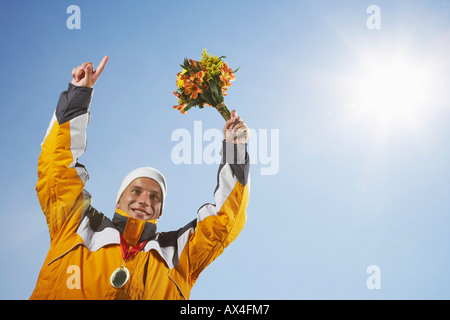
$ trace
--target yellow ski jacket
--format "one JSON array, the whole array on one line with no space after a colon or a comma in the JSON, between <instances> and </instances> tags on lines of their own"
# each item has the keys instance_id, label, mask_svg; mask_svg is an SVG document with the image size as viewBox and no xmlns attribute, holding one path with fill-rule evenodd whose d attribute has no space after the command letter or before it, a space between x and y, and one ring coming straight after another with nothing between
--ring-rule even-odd
<instances>
[{"instance_id":1,"label":"yellow ski jacket","mask_svg":"<svg viewBox=\"0 0 450 320\"><path fill-rule=\"evenodd\" d=\"M38 179L36 187L38 198L48 226L51 240L49 251L39 275L35 289L29 299L189 299L190 291L201 271L220 255L223 251L238 235L243 228L246 220L246 211L249 195L249 160L245 145L223 143L222 155L223 159L218 171L217 184L214 194L215 204L205 204L198 210L197 217L179 230L168 232L156 232L156 224L132 218L118 209L111 220L91 206L91 196L84 188L88 178L87 169L77 161L86 148L86 129L90 115L89 110L94 89L69 85L68 90L62 93L43 142L38 162ZM130 278L122 288L114 288L110 282L111 274L124 263L120 246L120 233L131 246L149 240L143 249L126 262L125 266L130 272Z\"/></svg>"}]
</instances>

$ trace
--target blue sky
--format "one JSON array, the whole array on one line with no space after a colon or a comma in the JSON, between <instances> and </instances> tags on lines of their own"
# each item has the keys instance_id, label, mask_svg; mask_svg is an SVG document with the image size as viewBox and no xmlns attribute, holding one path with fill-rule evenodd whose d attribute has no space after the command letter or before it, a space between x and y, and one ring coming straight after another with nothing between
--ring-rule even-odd
<instances>
[{"instance_id":1,"label":"blue sky","mask_svg":"<svg viewBox=\"0 0 450 320\"><path fill-rule=\"evenodd\" d=\"M225 55L231 68L240 68L226 101L231 108L235 108L254 132L253 143L257 152L263 152L259 144L265 132L280 134L266 148L280 151L270 157L279 164L271 176L262 174L263 160L258 153L251 169L251 191L247 224L238 239L202 273L191 293L191 299L449 299L450 171L449 127L450 99L448 91L450 64L450 2L444 1L168 1L11 1L0 4L0 36L3 44L0 52L1 150L0 299L29 299L49 247L48 230L35 193L37 159L43 138L59 96L71 80L71 69L88 60L97 65L105 54L111 57L95 89L88 132L88 149L79 160L91 175L86 188L93 196L93 205L111 218L114 210L113 200L123 175L139 166L153 166L163 172L169 182L164 214L158 225L160 232L175 229L192 220L201 204L213 201L217 164L175 164L170 153L177 143L170 138L175 129L185 128L194 136L194 121L201 121L203 131L222 128L223 120L213 109L192 109L184 116L173 109L176 72L185 57L199 59L204 47L212 54ZM67 6L74 4L81 8L81 29L67 29ZM371 4L380 7L381 29L370 30L366 23L371 14L365 11ZM368 266L379 266L381 289L367 288Z\"/></svg>"}]
</instances>

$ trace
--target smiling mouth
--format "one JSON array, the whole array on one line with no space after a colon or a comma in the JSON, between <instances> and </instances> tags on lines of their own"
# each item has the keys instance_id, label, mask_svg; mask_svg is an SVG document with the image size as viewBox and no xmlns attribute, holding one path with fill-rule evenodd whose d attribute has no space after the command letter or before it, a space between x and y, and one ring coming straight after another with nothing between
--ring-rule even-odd
<instances>
[{"instance_id":1,"label":"smiling mouth","mask_svg":"<svg viewBox=\"0 0 450 320\"><path fill-rule=\"evenodd\" d=\"M132 210L134 214L135 214L140 218L144 218L150 215L145 211L140 209L133 209L132 207L131 211Z\"/></svg>"}]
</instances>

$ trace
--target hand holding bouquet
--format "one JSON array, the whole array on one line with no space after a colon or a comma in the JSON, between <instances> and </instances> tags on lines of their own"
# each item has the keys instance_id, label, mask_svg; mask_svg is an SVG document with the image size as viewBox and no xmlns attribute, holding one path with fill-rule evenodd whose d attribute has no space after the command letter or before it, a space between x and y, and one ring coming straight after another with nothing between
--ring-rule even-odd
<instances>
[{"instance_id":1,"label":"hand holding bouquet","mask_svg":"<svg viewBox=\"0 0 450 320\"><path fill-rule=\"evenodd\" d=\"M228 89L231 85L231 81L235 80L234 74L237 70L233 71L223 60L224 56L219 57L208 54L205 48L202 53L202 58L199 62L191 59L185 59L182 66L182 71L177 74L177 91L174 91L174 95L178 98L178 104L172 108L177 109L183 114L191 108L195 106L202 108L206 105L215 107L226 121L230 119L230 112L224 103L224 98L227 94Z\"/></svg>"}]
</instances>

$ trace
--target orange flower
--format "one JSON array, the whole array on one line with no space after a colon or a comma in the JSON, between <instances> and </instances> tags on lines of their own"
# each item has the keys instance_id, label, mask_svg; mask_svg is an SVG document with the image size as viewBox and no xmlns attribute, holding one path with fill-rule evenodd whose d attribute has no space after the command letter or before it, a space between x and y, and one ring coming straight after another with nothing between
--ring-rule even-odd
<instances>
[{"instance_id":1,"label":"orange flower","mask_svg":"<svg viewBox=\"0 0 450 320\"><path fill-rule=\"evenodd\" d=\"M227 95L228 87L232 86L231 81L235 80L235 76L231 68L230 69L226 62L223 62L221 69L220 68L221 73L219 76L220 81L222 82L221 86L223 95L225 96Z\"/></svg>"},{"instance_id":2,"label":"orange flower","mask_svg":"<svg viewBox=\"0 0 450 320\"><path fill-rule=\"evenodd\" d=\"M198 93L202 93L203 92L201 88L199 88L193 81L189 81L185 83L184 92L184 94L189 95L190 93L190 98L194 100L198 97Z\"/></svg>"},{"instance_id":3,"label":"orange flower","mask_svg":"<svg viewBox=\"0 0 450 320\"><path fill-rule=\"evenodd\" d=\"M189 59L189 63L195 68L198 69L199 67L198 62L192 59Z\"/></svg>"},{"instance_id":4,"label":"orange flower","mask_svg":"<svg viewBox=\"0 0 450 320\"><path fill-rule=\"evenodd\" d=\"M184 109L186 105L186 103L181 104L176 106L173 106L173 109L175 109L179 110L182 114L186 114L186 111L185 113Z\"/></svg>"},{"instance_id":5,"label":"orange flower","mask_svg":"<svg viewBox=\"0 0 450 320\"><path fill-rule=\"evenodd\" d=\"M231 81L235 80L235 76L231 68L230 69L226 62L223 62L221 69L221 73L219 77L221 81L227 83Z\"/></svg>"},{"instance_id":6,"label":"orange flower","mask_svg":"<svg viewBox=\"0 0 450 320\"><path fill-rule=\"evenodd\" d=\"M180 77L183 79L184 85L184 94L186 95L190 95L190 98L194 100L198 98L198 94L203 92L202 88L199 86L201 86L203 82L204 72L200 71L196 73L191 73L191 74L190 78L189 76L185 74Z\"/></svg>"}]
</instances>

